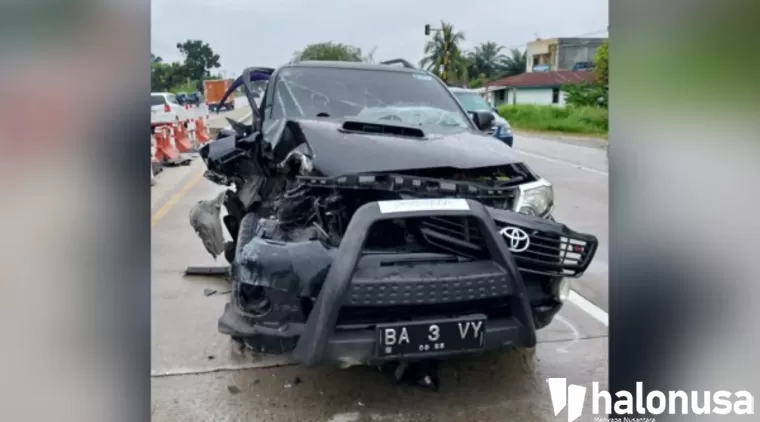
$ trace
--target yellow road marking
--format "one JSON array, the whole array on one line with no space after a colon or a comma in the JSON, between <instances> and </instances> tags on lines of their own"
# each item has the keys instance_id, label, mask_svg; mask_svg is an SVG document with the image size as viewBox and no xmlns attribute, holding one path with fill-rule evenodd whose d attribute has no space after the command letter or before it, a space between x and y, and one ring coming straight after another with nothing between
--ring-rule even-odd
<instances>
[{"instance_id":1,"label":"yellow road marking","mask_svg":"<svg viewBox=\"0 0 760 422\"><path fill-rule=\"evenodd\" d=\"M187 193L191 189L203 178L204 171L200 171L190 180L176 193L160 208L154 214L151 219L151 227L154 227L160 219L166 215Z\"/></svg>"}]
</instances>

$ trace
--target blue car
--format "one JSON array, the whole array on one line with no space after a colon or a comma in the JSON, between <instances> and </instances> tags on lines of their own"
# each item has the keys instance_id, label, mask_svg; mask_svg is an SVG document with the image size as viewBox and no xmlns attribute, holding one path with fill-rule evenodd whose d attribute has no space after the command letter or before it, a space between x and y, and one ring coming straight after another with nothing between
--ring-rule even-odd
<instances>
[{"instance_id":1,"label":"blue car","mask_svg":"<svg viewBox=\"0 0 760 422\"><path fill-rule=\"evenodd\" d=\"M454 94L468 113L480 111L491 111L494 115L494 126L489 132L496 138L512 147L513 143L513 135L511 127L507 120L501 117L480 95L477 91L463 88L449 87L450 91Z\"/></svg>"}]
</instances>

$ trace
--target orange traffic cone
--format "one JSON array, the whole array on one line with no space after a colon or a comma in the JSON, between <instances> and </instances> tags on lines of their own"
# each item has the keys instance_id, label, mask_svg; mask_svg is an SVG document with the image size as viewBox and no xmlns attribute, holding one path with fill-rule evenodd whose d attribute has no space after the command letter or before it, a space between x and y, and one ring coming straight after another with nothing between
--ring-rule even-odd
<instances>
[{"instance_id":1,"label":"orange traffic cone","mask_svg":"<svg viewBox=\"0 0 760 422\"><path fill-rule=\"evenodd\" d=\"M183 123L178 123L173 126L174 134L174 142L179 152L192 152L193 149L190 141L187 136L187 131Z\"/></svg>"},{"instance_id":2,"label":"orange traffic cone","mask_svg":"<svg viewBox=\"0 0 760 422\"><path fill-rule=\"evenodd\" d=\"M161 127L157 127L154 136L156 140L156 158L160 161L169 161L177 159L179 156L179 152L173 144L172 146L171 137L171 129L165 125Z\"/></svg>"},{"instance_id":3,"label":"orange traffic cone","mask_svg":"<svg viewBox=\"0 0 760 422\"><path fill-rule=\"evenodd\" d=\"M157 150L156 157L158 161L170 166L175 166L185 164L189 164L190 159L181 156L179 150L177 149L171 127L167 126L163 126L156 129L155 137Z\"/></svg>"},{"instance_id":4,"label":"orange traffic cone","mask_svg":"<svg viewBox=\"0 0 760 422\"><path fill-rule=\"evenodd\" d=\"M156 140L152 133L151 138L151 186L155 185L155 175L161 172L162 168L161 167L161 163L158 157L158 150Z\"/></svg>"},{"instance_id":5,"label":"orange traffic cone","mask_svg":"<svg viewBox=\"0 0 760 422\"><path fill-rule=\"evenodd\" d=\"M204 119L199 117L195 122L195 138L198 142L202 144L210 141L210 138L205 126Z\"/></svg>"}]
</instances>

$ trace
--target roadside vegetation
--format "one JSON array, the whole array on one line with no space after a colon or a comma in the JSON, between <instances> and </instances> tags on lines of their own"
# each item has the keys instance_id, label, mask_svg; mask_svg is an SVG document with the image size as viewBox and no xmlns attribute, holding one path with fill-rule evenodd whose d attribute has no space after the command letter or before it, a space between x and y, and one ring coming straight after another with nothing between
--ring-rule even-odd
<instances>
[{"instance_id":1,"label":"roadside vegetation","mask_svg":"<svg viewBox=\"0 0 760 422\"><path fill-rule=\"evenodd\" d=\"M484 42L476 46L471 50L466 50L460 46L466 39L465 33L454 29L452 24L441 22L440 27L431 34L423 50L424 57L420 62L420 66L432 72L449 84L477 87L487 81L524 73L527 59L525 51L514 49L508 51L501 45L492 41ZM374 63L374 49L366 53L361 48L346 44L331 42L321 42L307 46L303 49L294 53L291 62L306 60L352 61L357 62ZM396 57L387 57L383 59L391 59Z\"/></svg>"},{"instance_id":2,"label":"roadside vegetation","mask_svg":"<svg viewBox=\"0 0 760 422\"><path fill-rule=\"evenodd\" d=\"M202 81L212 79L223 79L220 75L211 73L211 69L220 68L220 56L214 52L208 44L199 40L188 40L183 43L177 43L177 48L184 58L182 62L165 62L162 58L151 53L151 92L173 92L171 93L202 91Z\"/></svg>"},{"instance_id":3,"label":"roadside vegetation","mask_svg":"<svg viewBox=\"0 0 760 422\"><path fill-rule=\"evenodd\" d=\"M535 105L502 105L498 109L499 114L510 122L514 128L538 131L561 132L583 135L608 135L608 110L602 107L592 106L577 106L569 105L564 107Z\"/></svg>"},{"instance_id":4,"label":"roadside vegetation","mask_svg":"<svg viewBox=\"0 0 760 422\"><path fill-rule=\"evenodd\" d=\"M608 41L597 50L594 60L595 64L595 82L588 84L563 86L562 90L566 93L566 106L538 105L505 105L498 108L499 114L510 122L513 127L520 129L569 133L581 135L600 135L606 137L608 132Z\"/></svg>"}]
</instances>

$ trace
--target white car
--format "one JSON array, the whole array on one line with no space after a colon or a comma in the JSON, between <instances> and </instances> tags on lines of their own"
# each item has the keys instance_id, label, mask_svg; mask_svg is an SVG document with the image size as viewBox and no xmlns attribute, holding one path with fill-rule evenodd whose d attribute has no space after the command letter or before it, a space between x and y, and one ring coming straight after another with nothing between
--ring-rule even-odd
<instances>
[{"instance_id":1,"label":"white car","mask_svg":"<svg viewBox=\"0 0 760 422\"><path fill-rule=\"evenodd\" d=\"M154 125L181 122L185 122L190 116L186 109L178 103L174 94L163 92L165 93L151 93L151 124Z\"/></svg>"}]
</instances>

